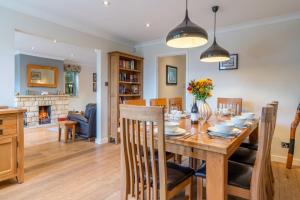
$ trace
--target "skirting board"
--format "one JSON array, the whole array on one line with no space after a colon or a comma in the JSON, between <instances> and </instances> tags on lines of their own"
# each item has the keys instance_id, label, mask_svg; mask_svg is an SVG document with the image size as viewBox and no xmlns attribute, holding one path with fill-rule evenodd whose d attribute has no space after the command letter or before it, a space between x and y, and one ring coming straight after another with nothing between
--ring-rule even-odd
<instances>
[{"instance_id":1,"label":"skirting board","mask_svg":"<svg viewBox=\"0 0 300 200\"><path fill-rule=\"evenodd\" d=\"M95 143L98 144L104 144L108 143L108 138L96 138Z\"/></svg>"},{"instance_id":2,"label":"skirting board","mask_svg":"<svg viewBox=\"0 0 300 200\"><path fill-rule=\"evenodd\" d=\"M286 163L287 159L287 157L282 156L272 155L271 158L272 161L274 161L282 163ZM293 165L298 166L300 166L300 159L295 159L294 157L293 161Z\"/></svg>"}]
</instances>

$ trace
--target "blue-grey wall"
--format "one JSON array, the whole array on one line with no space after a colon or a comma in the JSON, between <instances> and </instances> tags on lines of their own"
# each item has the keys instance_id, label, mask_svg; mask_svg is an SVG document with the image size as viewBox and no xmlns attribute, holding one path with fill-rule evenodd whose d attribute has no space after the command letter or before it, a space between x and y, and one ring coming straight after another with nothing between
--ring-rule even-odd
<instances>
[{"instance_id":1,"label":"blue-grey wall","mask_svg":"<svg viewBox=\"0 0 300 200\"><path fill-rule=\"evenodd\" d=\"M58 60L40 57L33 56L22 54L19 54L15 55L15 89L16 93L23 95L27 94L27 90L29 90L36 94L40 94L42 90L43 91L48 91L50 95L51 94L56 94L58 90L63 91L64 91L64 73L63 66L64 62L62 60ZM27 65L30 64L45 66L57 67L58 69L58 84L57 88L34 87L28 87L27 84Z\"/></svg>"}]
</instances>

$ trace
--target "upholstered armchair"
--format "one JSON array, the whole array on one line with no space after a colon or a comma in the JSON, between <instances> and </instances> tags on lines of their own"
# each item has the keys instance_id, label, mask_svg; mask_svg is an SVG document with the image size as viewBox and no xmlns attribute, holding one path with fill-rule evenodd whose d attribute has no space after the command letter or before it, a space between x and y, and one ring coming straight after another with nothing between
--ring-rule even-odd
<instances>
[{"instance_id":1,"label":"upholstered armchair","mask_svg":"<svg viewBox=\"0 0 300 200\"><path fill-rule=\"evenodd\" d=\"M88 104L86 107L85 111L83 114L69 113L68 116L68 120L76 121L77 122L76 127L76 133L80 136L86 138L95 138L96 136L96 104Z\"/></svg>"}]
</instances>

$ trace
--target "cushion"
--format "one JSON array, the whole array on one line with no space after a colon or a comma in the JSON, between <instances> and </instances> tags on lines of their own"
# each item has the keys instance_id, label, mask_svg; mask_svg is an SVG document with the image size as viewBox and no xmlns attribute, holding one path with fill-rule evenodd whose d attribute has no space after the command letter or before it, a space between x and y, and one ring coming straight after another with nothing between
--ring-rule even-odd
<instances>
[{"instance_id":1,"label":"cushion","mask_svg":"<svg viewBox=\"0 0 300 200\"><path fill-rule=\"evenodd\" d=\"M250 189L251 180L253 167L248 165L231 161L229 161L228 164L228 184L234 186L246 189ZM204 163L200 168L200 169L195 172L195 176L199 177L206 178L206 164Z\"/></svg>"},{"instance_id":2,"label":"cushion","mask_svg":"<svg viewBox=\"0 0 300 200\"><path fill-rule=\"evenodd\" d=\"M171 163L167 162L167 189L170 191L176 187L176 186L192 176L193 176L194 172L194 170L188 167L184 167L180 165L174 164L176 163Z\"/></svg>"},{"instance_id":3,"label":"cushion","mask_svg":"<svg viewBox=\"0 0 300 200\"><path fill-rule=\"evenodd\" d=\"M256 150L257 152L258 148L258 144L257 143L253 144L248 142L243 142L241 145L241 147L248 148L254 150Z\"/></svg>"},{"instance_id":4,"label":"cushion","mask_svg":"<svg viewBox=\"0 0 300 200\"><path fill-rule=\"evenodd\" d=\"M250 165L254 165L256 158L257 151L247 148L243 147L239 147L229 159L229 160L241 163Z\"/></svg>"}]
</instances>

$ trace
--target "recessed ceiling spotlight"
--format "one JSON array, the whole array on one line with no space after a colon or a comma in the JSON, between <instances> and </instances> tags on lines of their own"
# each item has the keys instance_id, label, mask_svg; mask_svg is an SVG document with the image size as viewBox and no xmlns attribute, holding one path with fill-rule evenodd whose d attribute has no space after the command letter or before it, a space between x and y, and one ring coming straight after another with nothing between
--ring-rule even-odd
<instances>
[{"instance_id":1,"label":"recessed ceiling spotlight","mask_svg":"<svg viewBox=\"0 0 300 200\"><path fill-rule=\"evenodd\" d=\"M57 43L57 40L55 39L52 41L55 43Z\"/></svg>"},{"instance_id":2,"label":"recessed ceiling spotlight","mask_svg":"<svg viewBox=\"0 0 300 200\"><path fill-rule=\"evenodd\" d=\"M34 50L36 48L33 46L32 45L31 50Z\"/></svg>"},{"instance_id":3,"label":"recessed ceiling spotlight","mask_svg":"<svg viewBox=\"0 0 300 200\"><path fill-rule=\"evenodd\" d=\"M74 54L72 52L70 56L73 57L74 57Z\"/></svg>"},{"instance_id":4,"label":"recessed ceiling spotlight","mask_svg":"<svg viewBox=\"0 0 300 200\"><path fill-rule=\"evenodd\" d=\"M152 25L150 23L146 23L146 27L148 28Z\"/></svg>"},{"instance_id":5,"label":"recessed ceiling spotlight","mask_svg":"<svg viewBox=\"0 0 300 200\"><path fill-rule=\"evenodd\" d=\"M104 6L109 6L110 5L110 1L106 0L103 1Z\"/></svg>"}]
</instances>

